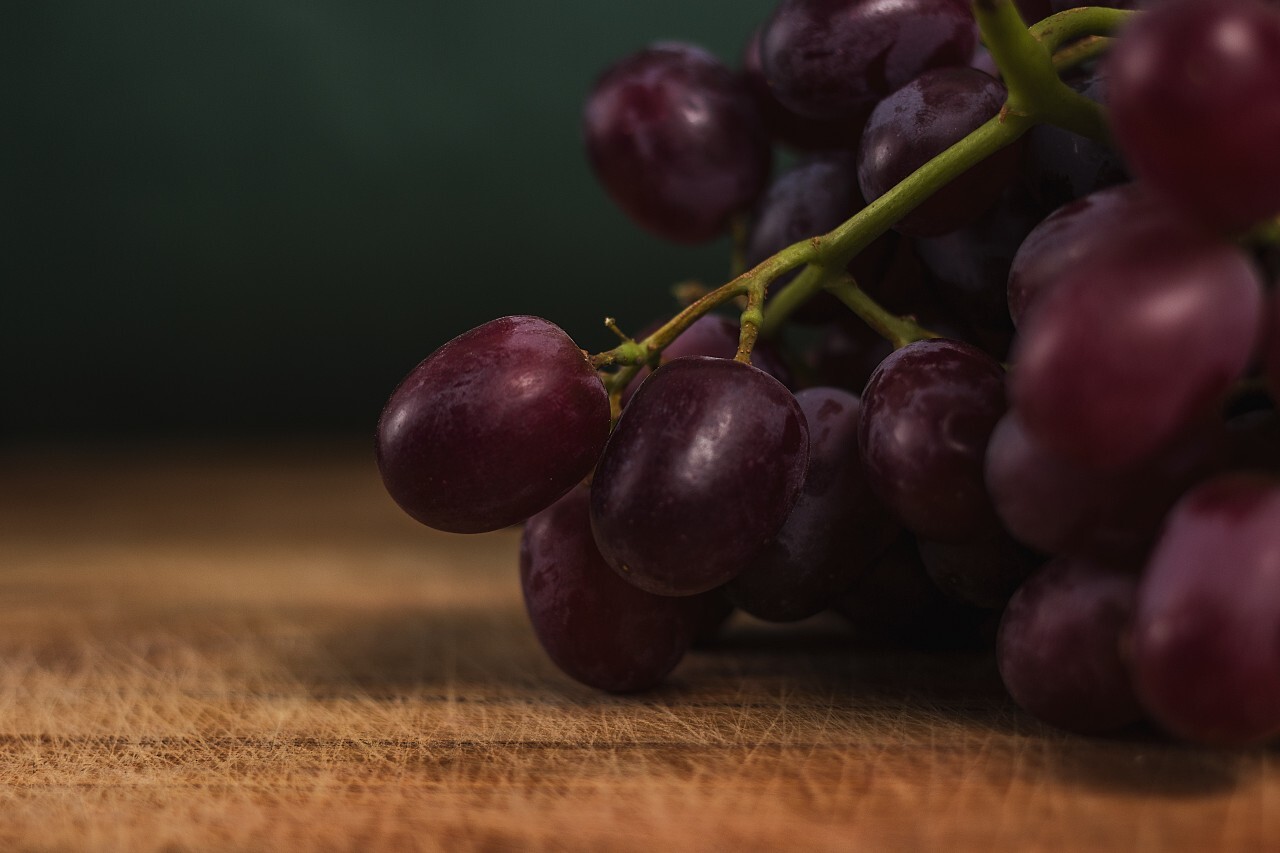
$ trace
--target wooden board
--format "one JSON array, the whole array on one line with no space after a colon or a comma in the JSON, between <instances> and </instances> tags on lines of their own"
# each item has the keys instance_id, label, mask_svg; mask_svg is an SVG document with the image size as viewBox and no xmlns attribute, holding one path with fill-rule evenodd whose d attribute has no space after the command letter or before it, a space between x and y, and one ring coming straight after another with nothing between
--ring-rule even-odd
<instances>
[{"instance_id":1,"label":"wooden board","mask_svg":"<svg viewBox=\"0 0 1280 853\"><path fill-rule=\"evenodd\" d=\"M635 698L610 697L573 684L546 662L523 618L516 574L517 532L466 538L432 533L405 519L382 494L366 446L296 444L271 448L8 449L0 460L0 849L781 850L1280 850L1280 788L1271 751L1219 752L1181 746L1144 731L1109 740L1072 737L1038 725L1005 700L989 659L868 654L852 649L834 620L781 629L740 620L718 648L692 654L663 689Z\"/></svg>"}]
</instances>

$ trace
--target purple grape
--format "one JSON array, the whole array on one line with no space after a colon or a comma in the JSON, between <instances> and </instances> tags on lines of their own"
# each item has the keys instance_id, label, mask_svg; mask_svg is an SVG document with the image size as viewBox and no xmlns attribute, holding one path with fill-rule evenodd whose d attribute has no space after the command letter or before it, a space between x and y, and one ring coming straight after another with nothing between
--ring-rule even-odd
<instances>
[{"instance_id":1,"label":"purple grape","mask_svg":"<svg viewBox=\"0 0 1280 853\"><path fill-rule=\"evenodd\" d=\"M1138 584L1133 572L1118 571L1080 558L1059 558L1027 581L1014 595L1004 612L997 639L997 658L1001 676L1011 696L1024 709L1051 724L1072 731L1090 734L1109 732L1141 720L1142 713L1120 648L1132 619Z\"/></svg>"},{"instance_id":2,"label":"purple grape","mask_svg":"<svg viewBox=\"0 0 1280 853\"><path fill-rule=\"evenodd\" d=\"M935 238L919 238L914 241L917 253L936 282L935 290L954 311L975 327L992 332L1010 333L1013 329L1008 307L1008 283L1012 261L1020 246L1042 217L1022 191L1008 191L999 202L973 224Z\"/></svg>"},{"instance_id":3,"label":"purple grape","mask_svg":"<svg viewBox=\"0 0 1280 853\"><path fill-rule=\"evenodd\" d=\"M584 137L588 156L595 173L614 201L638 224L663 238L682 243L702 243L723 234L732 215L748 208L766 185L772 154L757 111L745 84L709 53L690 45L662 42L621 60L599 78L587 99L584 114Z\"/></svg>"},{"instance_id":4,"label":"purple grape","mask_svg":"<svg viewBox=\"0 0 1280 853\"><path fill-rule=\"evenodd\" d=\"M893 351L892 344L861 320L851 315L849 320L830 324L824 331L821 338L807 352L807 364L819 384L841 388L860 395L875 368Z\"/></svg>"},{"instance_id":5,"label":"purple grape","mask_svg":"<svg viewBox=\"0 0 1280 853\"><path fill-rule=\"evenodd\" d=\"M392 394L383 411L377 427L377 461L387 492L408 514L425 525L449 532L474 533L497 529L520 522L549 505L589 474L609 435L610 415L606 390L587 358L562 329L539 317L515 316L490 321L446 343L411 371Z\"/></svg>"},{"instance_id":6,"label":"purple grape","mask_svg":"<svg viewBox=\"0 0 1280 853\"><path fill-rule=\"evenodd\" d=\"M983 484L983 456L992 431L1005 409L1004 374L999 364L978 349L957 341L929 340L911 344L890 355L874 373L863 395L859 439L870 482L876 493L909 529L924 537L944 542L970 542L993 534L999 525Z\"/></svg>"},{"instance_id":7,"label":"purple grape","mask_svg":"<svg viewBox=\"0 0 1280 853\"><path fill-rule=\"evenodd\" d=\"M783 385L760 370L737 361L703 357L686 357L664 364L645 381L625 409L598 464L592 485L591 518L597 542L609 563L638 588L665 595L691 595L720 586L738 574L781 527L802 489L809 453L808 431L799 404Z\"/></svg>"},{"instance_id":8,"label":"purple grape","mask_svg":"<svg viewBox=\"0 0 1280 853\"><path fill-rule=\"evenodd\" d=\"M1093 193L1055 211L1028 234L1015 255L1009 272L1008 287L1008 307L1012 319L1019 327L1030 306L1051 289L1057 280L1108 245L1127 240L1129 230L1148 228L1152 221L1168 217L1157 200L1138 184L1127 184Z\"/></svg>"},{"instance_id":9,"label":"purple grape","mask_svg":"<svg viewBox=\"0 0 1280 853\"><path fill-rule=\"evenodd\" d=\"M775 180L758 204L745 247L745 261L749 267L753 267L793 243L828 232L865 207L858 192L851 154L828 154L811 158L784 173ZM892 237L883 234L849 263L849 271L863 287L872 287L885 274L893 248ZM795 320L819 323L829 320L834 313L846 313L847 309L833 296L823 293L811 299L791 316ZM780 292L796 273L791 273L777 280L770 289L770 296Z\"/></svg>"},{"instance_id":10,"label":"purple grape","mask_svg":"<svg viewBox=\"0 0 1280 853\"><path fill-rule=\"evenodd\" d=\"M1222 464L1226 438L1217 418L1198 425L1166 451L1136 467L1102 472L1076 463L1051 450L1026 432L1016 411L1009 412L995 428L986 453L986 486L1003 524L1015 538L1048 554L1077 553L1133 558L1144 553L1156 535L1167 511L1189 487Z\"/></svg>"},{"instance_id":11,"label":"purple grape","mask_svg":"<svg viewBox=\"0 0 1280 853\"><path fill-rule=\"evenodd\" d=\"M736 355L739 343L740 328L737 322L723 316L708 314L697 319L669 345L663 351L660 358L660 365L675 359L690 356L706 356L732 360ZM792 375L777 347L770 341L760 338L752 349L751 358L752 365L764 371L785 385L790 386L793 381ZM627 404L645 378L651 374L651 369L645 365L623 391L622 404Z\"/></svg>"},{"instance_id":12,"label":"purple grape","mask_svg":"<svg viewBox=\"0 0 1280 853\"><path fill-rule=\"evenodd\" d=\"M760 39L763 28L758 28L752 35L743 52L741 74L753 96L767 132L777 142L797 149L818 151L840 149L856 150L869 110L838 121L826 121L802 116L785 107L772 92L765 77L760 55Z\"/></svg>"},{"instance_id":13,"label":"purple grape","mask_svg":"<svg viewBox=\"0 0 1280 853\"><path fill-rule=\"evenodd\" d=\"M874 109L865 128L858 160L858 180L864 198L871 202L880 197L921 166L997 114L1007 96L1003 84L974 68L956 67L928 71L882 100ZM1016 176L1022 146L1020 141L991 155L940 189L894 226L898 232L913 236L936 236L973 222L999 198Z\"/></svg>"},{"instance_id":14,"label":"purple grape","mask_svg":"<svg viewBox=\"0 0 1280 853\"><path fill-rule=\"evenodd\" d=\"M1190 216L1227 231L1244 229L1280 210L1280 10L1254 0L1172 0L1139 17L1123 30L1108 58L1111 124L1117 141L1134 173Z\"/></svg>"},{"instance_id":15,"label":"purple grape","mask_svg":"<svg viewBox=\"0 0 1280 853\"><path fill-rule=\"evenodd\" d=\"M861 572L889 545L899 532L888 513L878 502L867 483L856 439L861 404L855 395L835 388L812 388L795 395L807 422L810 441L810 461L802 492L781 529L741 573L726 585L730 597L741 609L758 618L779 622L794 621L819 613L830 605L832 599L850 587Z\"/></svg>"},{"instance_id":16,"label":"purple grape","mask_svg":"<svg viewBox=\"0 0 1280 853\"><path fill-rule=\"evenodd\" d=\"M525 604L536 636L554 663L568 675L589 686L615 692L643 690L659 683L679 662L692 642L699 609L697 599L664 597L648 593L620 579L601 556L594 541L590 525L588 489L580 486L529 520L524 530L520 552L520 575Z\"/></svg>"},{"instance_id":17,"label":"purple grape","mask_svg":"<svg viewBox=\"0 0 1280 853\"><path fill-rule=\"evenodd\" d=\"M1043 559L1014 540L1002 530L993 535L969 542L959 543L941 543L923 539L918 542L921 559L928 575L943 593L956 600L980 608L998 610L1003 607L1020 584L1043 563Z\"/></svg>"},{"instance_id":18,"label":"purple grape","mask_svg":"<svg viewBox=\"0 0 1280 853\"><path fill-rule=\"evenodd\" d=\"M1023 325L1014 353L1010 387L1012 401L1028 431L1047 446L1070 459L1098 468L1118 468L1136 464L1158 453L1215 406L1248 365L1259 336L1263 288L1250 258L1236 247L1178 223L1156 217L1068 271L1041 300Z\"/></svg>"},{"instance_id":19,"label":"purple grape","mask_svg":"<svg viewBox=\"0 0 1280 853\"><path fill-rule=\"evenodd\" d=\"M1171 514L1161 538L1148 563L1138 593L1131 648L1135 688L1146 711L1164 728L1188 740L1221 745L1240 745L1263 741L1280 732L1280 572L1277 568L1277 533L1280 529L1280 488L1273 479L1235 474L1215 479L1188 493Z\"/></svg>"},{"instance_id":20,"label":"purple grape","mask_svg":"<svg viewBox=\"0 0 1280 853\"><path fill-rule=\"evenodd\" d=\"M966 4L960 0L783 0L765 27L761 41L761 60L769 84L779 101L798 114L818 119L837 120L866 114L876 102L928 69L967 63L976 43L976 29Z\"/></svg>"}]
</instances>

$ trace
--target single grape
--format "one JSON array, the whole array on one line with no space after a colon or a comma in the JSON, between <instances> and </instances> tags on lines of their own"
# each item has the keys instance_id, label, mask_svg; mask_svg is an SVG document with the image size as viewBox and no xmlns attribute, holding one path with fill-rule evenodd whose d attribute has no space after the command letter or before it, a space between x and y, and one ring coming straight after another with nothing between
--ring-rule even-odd
<instances>
[{"instance_id":1,"label":"single grape","mask_svg":"<svg viewBox=\"0 0 1280 853\"><path fill-rule=\"evenodd\" d=\"M781 529L744 569L726 587L736 606L759 619L782 622L800 620L828 608L833 598L848 589L899 533L890 516L868 487L857 441L860 401L854 394L834 388L811 388L795 395L807 423L810 440L810 461L802 492Z\"/></svg>"},{"instance_id":2,"label":"single grape","mask_svg":"<svg viewBox=\"0 0 1280 853\"><path fill-rule=\"evenodd\" d=\"M990 76L968 66L927 71L878 103L865 126L858 162L858 181L864 198L873 202L924 164L997 114L1007 96L1003 85ZM898 232L914 236L936 236L973 222L999 198L1017 175L1021 148L1021 140L992 154L933 194L894 226Z\"/></svg>"},{"instance_id":3,"label":"single grape","mask_svg":"<svg viewBox=\"0 0 1280 853\"><path fill-rule=\"evenodd\" d=\"M1148 563L1138 591L1131 648L1135 688L1146 711L1163 727L1188 740L1221 745L1240 745L1264 741L1280 732L1280 579L1276 534L1280 527L1280 488L1272 478L1233 474L1209 481L1188 493L1170 515L1164 531Z\"/></svg>"},{"instance_id":4,"label":"single grape","mask_svg":"<svg viewBox=\"0 0 1280 853\"><path fill-rule=\"evenodd\" d=\"M1110 118L1114 135L1134 173L1190 216L1227 231L1243 229L1280 212L1280 23L1280 10L1254 0L1169 0L1134 20L1121 32L1107 62L1110 85Z\"/></svg>"},{"instance_id":5,"label":"single grape","mask_svg":"<svg viewBox=\"0 0 1280 853\"><path fill-rule=\"evenodd\" d=\"M1018 589L1004 611L997 639L997 662L1007 690L1020 706L1042 720L1071 731L1091 734L1109 732L1138 721L1143 716L1120 648L1131 624L1137 591L1135 572L1115 569L1081 558L1057 558Z\"/></svg>"},{"instance_id":6,"label":"single grape","mask_svg":"<svg viewBox=\"0 0 1280 853\"><path fill-rule=\"evenodd\" d=\"M808 431L798 402L782 384L756 368L738 361L704 357L685 357L664 364L645 381L625 409L598 464L592 485L591 518L597 542L609 563L638 588L665 595L691 595L720 586L738 574L781 527L802 489L809 453Z\"/></svg>"},{"instance_id":7,"label":"single grape","mask_svg":"<svg viewBox=\"0 0 1280 853\"><path fill-rule=\"evenodd\" d=\"M565 673L586 685L614 692L640 691L658 684L678 663L692 643L701 608L697 598L672 598L650 594L620 579L599 553L590 528L588 488L577 487L547 509L528 520L521 539L520 574L525 605L536 636L551 659Z\"/></svg>"},{"instance_id":8,"label":"single grape","mask_svg":"<svg viewBox=\"0 0 1280 853\"><path fill-rule=\"evenodd\" d=\"M1211 411L1249 363L1259 337L1263 288L1250 258L1238 248L1192 228L1156 218L1069 270L1040 301L1021 327L1010 385L1011 399L1029 433L1060 454L1097 468L1118 468L1136 464L1167 447L1184 430Z\"/></svg>"},{"instance_id":9,"label":"single grape","mask_svg":"<svg viewBox=\"0 0 1280 853\"><path fill-rule=\"evenodd\" d=\"M596 175L611 197L637 224L666 239L682 243L703 243L725 232L730 216L749 207L765 186L771 163L771 149L746 84L715 58L698 47L678 43L659 43L619 61L600 77L586 100L583 123L586 152Z\"/></svg>"},{"instance_id":10,"label":"single grape","mask_svg":"<svg viewBox=\"0 0 1280 853\"><path fill-rule=\"evenodd\" d=\"M1128 241L1130 231L1149 228L1153 222L1170 218L1159 201L1138 184L1126 184L1093 193L1056 210L1029 233L1017 251L1010 266L1008 282L1008 308L1014 324L1020 325L1030 306L1051 289L1057 280L1106 247Z\"/></svg>"},{"instance_id":11,"label":"single grape","mask_svg":"<svg viewBox=\"0 0 1280 853\"><path fill-rule=\"evenodd\" d=\"M760 53L766 78L777 99L794 112L817 119L838 120L866 114L876 102L930 68L965 64L972 54L976 41L976 28L965 2L956 0L783 0L763 30Z\"/></svg>"},{"instance_id":12,"label":"single grape","mask_svg":"<svg viewBox=\"0 0 1280 853\"><path fill-rule=\"evenodd\" d=\"M869 481L877 494L909 529L924 537L945 542L972 542L992 534L999 526L983 484L983 456L992 431L1005 409L1004 372L997 362L971 345L949 340L925 340L901 348L888 357L874 373L863 395L859 437Z\"/></svg>"},{"instance_id":13,"label":"single grape","mask_svg":"<svg viewBox=\"0 0 1280 853\"><path fill-rule=\"evenodd\" d=\"M741 74L754 99L767 132L778 143L801 150L818 151L845 149L856 150L869 110L835 121L815 119L797 114L782 104L772 92L765 77L760 54L761 27L753 32L743 52Z\"/></svg>"},{"instance_id":14,"label":"single grape","mask_svg":"<svg viewBox=\"0 0 1280 853\"><path fill-rule=\"evenodd\" d=\"M960 602L984 609L1000 610L1020 584L1043 563L1043 558L1018 543L1002 530L975 541L959 543L943 543L920 539L918 543L921 560L929 576L943 593Z\"/></svg>"},{"instance_id":15,"label":"single grape","mask_svg":"<svg viewBox=\"0 0 1280 853\"><path fill-rule=\"evenodd\" d=\"M661 352L660 365L674 359L689 356L705 356L727 359L735 358L739 344L740 328L737 322L719 315L706 314L696 320ZM780 351L770 340L758 339L751 352L751 363L789 387L793 382L793 377ZM627 404L641 384L653 371L645 365L623 391L622 404Z\"/></svg>"},{"instance_id":16,"label":"single grape","mask_svg":"<svg viewBox=\"0 0 1280 853\"><path fill-rule=\"evenodd\" d=\"M409 515L427 526L450 532L473 533L498 529L521 521L548 506L590 473L609 435L610 417L607 392L587 358L562 329L539 317L513 316L490 321L446 343L411 371L390 396L377 426L377 462L387 492Z\"/></svg>"},{"instance_id":17,"label":"single grape","mask_svg":"<svg viewBox=\"0 0 1280 853\"><path fill-rule=\"evenodd\" d=\"M839 387L857 394L861 394L869 378L879 364L894 350L886 339L860 319L850 314L848 319L828 324L819 339L806 352L806 364L819 385Z\"/></svg>"}]
</instances>

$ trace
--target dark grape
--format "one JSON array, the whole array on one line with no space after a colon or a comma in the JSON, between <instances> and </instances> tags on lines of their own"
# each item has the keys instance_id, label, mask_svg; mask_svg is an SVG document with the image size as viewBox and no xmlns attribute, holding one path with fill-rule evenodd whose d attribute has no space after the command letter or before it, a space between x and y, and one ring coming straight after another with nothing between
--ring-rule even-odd
<instances>
[{"instance_id":1,"label":"dark grape","mask_svg":"<svg viewBox=\"0 0 1280 853\"><path fill-rule=\"evenodd\" d=\"M1183 738L1212 744L1239 745L1262 741L1280 732L1280 572L1277 568L1277 532L1280 528L1280 486L1267 477L1235 475L1215 479L1188 493L1171 514L1142 579L1138 594L1131 648L1135 687L1145 710L1165 728Z\"/></svg>"},{"instance_id":2,"label":"dark grape","mask_svg":"<svg viewBox=\"0 0 1280 853\"><path fill-rule=\"evenodd\" d=\"M860 443L872 488L907 527L923 537L946 542L974 541L991 534L999 527L983 483L983 457L991 432L1005 410L1004 373L999 364L978 349L956 341L930 340L914 343L894 352L875 371L864 393L860 430Z\"/></svg>"},{"instance_id":3,"label":"dark grape","mask_svg":"<svg viewBox=\"0 0 1280 853\"><path fill-rule=\"evenodd\" d=\"M976 29L966 3L956 0L783 0L765 27L761 41L761 57L767 80L777 99L794 112L817 119L845 119L869 112L876 102L930 68L967 63L976 43Z\"/></svg>"},{"instance_id":4,"label":"dark grape","mask_svg":"<svg viewBox=\"0 0 1280 853\"><path fill-rule=\"evenodd\" d=\"M820 385L839 387L860 395L875 368L893 351L892 345L882 336L857 317L850 314L848 319L828 325L819 339L807 352L807 365Z\"/></svg>"},{"instance_id":5,"label":"dark grape","mask_svg":"<svg viewBox=\"0 0 1280 853\"><path fill-rule=\"evenodd\" d=\"M672 598L650 594L620 579L598 552L590 527L588 489L580 486L529 520L524 530L520 550L520 575L525 604L533 629L544 649L560 669L583 684L615 692L637 691L656 685L677 665L691 644L700 611L697 598Z\"/></svg>"},{"instance_id":6,"label":"dark grape","mask_svg":"<svg viewBox=\"0 0 1280 853\"><path fill-rule=\"evenodd\" d=\"M1120 648L1132 621L1137 585L1135 573L1112 569L1081 558L1059 558L1027 581L1010 600L1001 621L997 642L997 658L1001 676L1011 696L1021 707L1043 720L1067 730L1084 733L1107 733L1139 720L1143 716Z\"/></svg>"},{"instance_id":7,"label":"dark grape","mask_svg":"<svg viewBox=\"0 0 1280 853\"><path fill-rule=\"evenodd\" d=\"M1139 17L1123 30L1107 61L1110 84L1110 118L1116 140L1135 174L1189 215L1226 231L1244 229L1280 210L1280 11L1255 0L1170 0Z\"/></svg>"},{"instance_id":8,"label":"dark grape","mask_svg":"<svg viewBox=\"0 0 1280 853\"><path fill-rule=\"evenodd\" d=\"M835 388L812 388L795 395L807 422L810 441L810 462L802 492L782 528L741 573L726 585L731 599L744 611L764 620L785 622L805 618L828 608L833 598L846 590L899 533L895 524L868 487L856 439L861 404L857 396Z\"/></svg>"},{"instance_id":9,"label":"dark grape","mask_svg":"<svg viewBox=\"0 0 1280 853\"><path fill-rule=\"evenodd\" d=\"M625 578L645 590L667 595L688 595L712 589L737 575L781 527L801 491L809 454L808 429L797 401L781 383L756 368L738 361L688 356L663 365L644 382L622 414L597 467L592 486L591 515L597 542L606 558Z\"/></svg>"},{"instance_id":10,"label":"dark grape","mask_svg":"<svg viewBox=\"0 0 1280 853\"><path fill-rule=\"evenodd\" d=\"M701 48L677 43L656 44L620 61L603 74L587 98L584 114L584 136L587 154L596 175L615 202L639 225L665 238L682 243L702 243L723 234L732 215L749 207L765 186L771 163L771 152L761 121L744 82Z\"/></svg>"},{"instance_id":11,"label":"dark grape","mask_svg":"<svg viewBox=\"0 0 1280 853\"><path fill-rule=\"evenodd\" d=\"M1167 447L1177 435L1208 413L1247 367L1259 336L1263 291L1255 267L1243 251L1195 230L1157 217L1071 269L1044 295L1023 325L1013 356L1010 395L1029 433L1066 457L1099 468L1117 468L1135 464Z\"/></svg>"},{"instance_id":12,"label":"dark grape","mask_svg":"<svg viewBox=\"0 0 1280 853\"><path fill-rule=\"evenodd\" d=\"M1056 281L1107 246L1126 241L1131 230L1148 228L1153 221L1169 218L1159 201L1138 184L1128 184L1092 193L1055 211L1028 234L1015 255L1009 271L1008 286L1008 306L1013 323L1020 325L1030 306L1052 288Z\"/></svg>"},{"instance_id":13,"label":"dark grape","mask_svg":"<svg viewBox=\"0 0 1280 853\"><path fill-rule=\"evenodd\" d=\"M760 56L760 39L763 28L758 28L752 35L743 52L741 73L754 98L766 130L775 141L794 148L805 150L856 149L868 111L835 121L810 118L793 112L781 103L773 93L766 80Z\"/></svg>"},{"instance_id":14,"label":"dark grape","mask_svg":"<svg viewBox=\"0 0 1280 853\"><path fill-rule=\"evenodd\" d=\"M413 369L393 392L382 413L377 430L377 461L387 492L410 516L435 529L464 533L484 532L514 524L549 506L590 472L607 440L610 420L607 392L586 356L560 328L537 317L515 316L490 321L450 341Z\"/></svg>"},{"instance_id":15,"label":"dark grape","mask_svg":"<svg viewBox=\"0 0 1280 853\"><path fill-rule=\"evenodd\" d=\"M660 359L660 364L685 356L705 356L728 359L735 358L739 344L740 326L736 321L719 315L707 314L697 319L663 350ZM777 347L770 340L758 339L751 352L751 363L787 386L791 386L793 377ZM622 402L627 404L645 378L653 371L645 365L623 391Z\"/></svg>"},{"instance_id":16,"label":"dark grape","mask_svg":"<svg viewBox=\"0 0 1280 853\"><path fill-rule=\"evenodd\" d=\"M858 180L864 198L871 202L880 197L921 166L996 115L1006 98L1005 87L993 78L973 68L957 67L928 71L882 100L875 108L865 127L858 160ZM894 226L899 232L913 236L936 236L973 222L998 199L1016 176L1021 148L1020 141L991 155L937 191Z\"/></svg>"},{"instance_id":17,"label":"dark grape","mask_svg":"<svg viewBox=\"0 0 1280 853\"><path fill-rule=\"evenodd\" d=\"M1043 561L1041 557L1018 543L1002 531L986 537L965 543L940 543L920 538L918 543L922 562L929 576L942 592L955 600L981 608L997 610L1004 606L1016 589Z\"/></svg>"}]
</instances>

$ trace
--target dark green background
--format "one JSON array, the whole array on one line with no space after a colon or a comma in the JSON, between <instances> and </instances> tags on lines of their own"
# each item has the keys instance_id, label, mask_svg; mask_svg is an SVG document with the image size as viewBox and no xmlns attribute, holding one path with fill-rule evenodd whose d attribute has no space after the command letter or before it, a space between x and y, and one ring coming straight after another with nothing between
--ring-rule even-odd
<instances>
[{"instance_id":1,"label":"dark green background","mask_svg":"<svg viewBox=\"0 0 1280 853\"><path fill-rule=\"evenodd\" d=\"M674 38L698 41L732 62L771 0L487 2L324 0L85 0L22 2L0 11L0 358L0 434L20 438L65 435L371 430L382 401L401 375L448 337L502 313L536 313L555 320L591 349L608 344L599 320L610 312L633 330L669 307L668 286L681 278L724 279L726 246L691 249L665 245L630 226L594 183L581 154L578 123L582 97L603 66L652 40Z\"/></svg>"}]
</instances>

